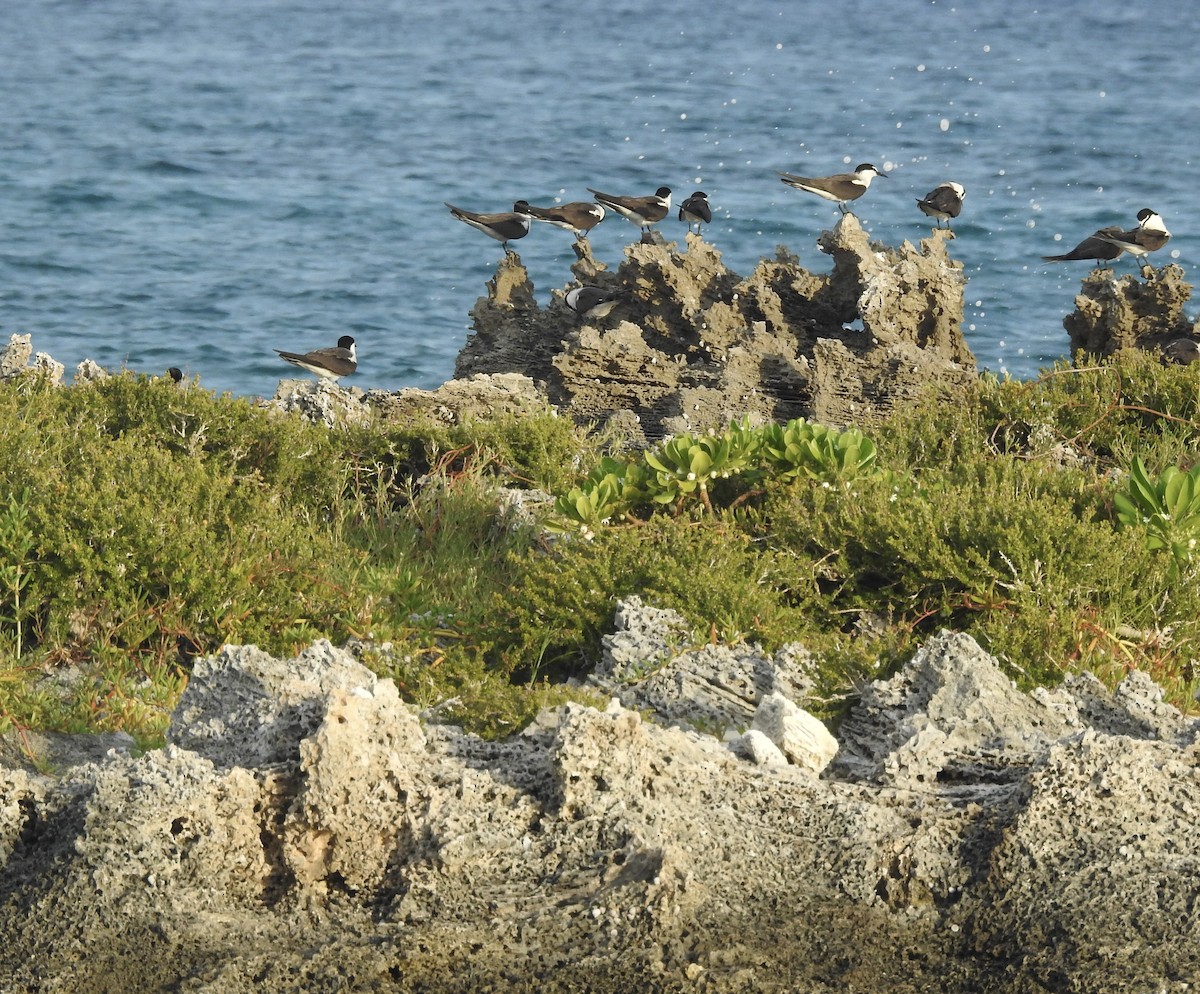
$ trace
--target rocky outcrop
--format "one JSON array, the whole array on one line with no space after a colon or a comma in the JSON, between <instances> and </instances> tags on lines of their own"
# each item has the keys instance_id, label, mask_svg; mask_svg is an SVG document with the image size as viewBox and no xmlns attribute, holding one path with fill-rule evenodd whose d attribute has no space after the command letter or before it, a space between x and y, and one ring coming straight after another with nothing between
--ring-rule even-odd
<instances>
[{"instance_id":1,"label":"rocky outcrop","mask_svg":"<svg viewBox=\"0 0 1200 994\"><path fill-rule=\"evenodd\" d=\"M524 373L543 385L550 401L578 421L599 423L632 413L646 439L687 430L711 430L746 415L760 421L807 417L836 425L869 422L933 385L950 392L974 377L974 359L961 333L963 268L947 255L948 231L935 231L917 247L906 241L898 250L871 244L855 216L847 214L819 243L834 260L830 275L810 274L783 248L744 279L726 268L717 249L697 235L687 234L685 252L654 239L629 245L615 274L596 262L586 241L577 242L574 275L580 283L625 290L624 300L605 319L580 318L565 305L565 291L555 291L548 307L540 307L519 256L507 255L472 312L474 332L456 361L456 376L502 372Z\"/></svg>"},{"instance_id":2,"label":"rocky outcrop","mask_svg":"<svg viewBox=\"0 0 1200 994\"><path fill-rule=\"evenodd\" d=\"M12 334L8 343L0 352L0 383L5 382L30 373L44 377L53 385L60 385L64 372L64 366L45 353L34 354L31 334Z\"/></svg>"},{"instance_id":3,"label":"rocky outcrop","mask_svg":"<svg viewBox=\"0 0 1200 994\"><path fill-rule=\"evenodd\" d=\"M1075 299L1075 311L1065 318L1063 324L1069 335L1071 354L1082 351L1088 355L1105 356L1126 349L1142 349L1158 353L1171 341L1190 334L1200 335L1200 328L1193 328L1183 311L1193 289L1183 278L1183 270L1175 264L1168 264L1156 269L1147 266L1142 272L1142 280L1129 273L1117 279L1110 268L1097 268L1083 279L1080 292Z\"/></svg>"},{"instance_id":4,"label":"rocky outcrop","mask_svg":"<svg viewBox=\"0 0 1200 994\"><path fill-rule=\"evenodd\" d=\"M172 720L168 747L134 758L115 751L56 780L25 770L0 767L0 990L117 992L525 991L920 992L1183 994L1200 974L1200 754L1196 723L1164 704L1154 684L1135 673L1112 695L1087 676L1030 696L1017 691L969 637L946 633L933 639L896 676L868 687L839 730L839 756L821 777L792 761L757 727L727 743L694 727L668 727L615 701L605 711L572 705L549 711L519 735L493 743L426 721L400 700L396 688L324 642L287 661L243 646L200 661ZM746 713L798 708L780 689L803 687L802 662L752 651L744 664L716 655L709 686L743 687ZM650 615L631 605L624 630L649 639ZM628 653L614 661L629 686L641 680ZM697 672L695 649L675 646L686 674Z\"/></svg>"}]
</instances>

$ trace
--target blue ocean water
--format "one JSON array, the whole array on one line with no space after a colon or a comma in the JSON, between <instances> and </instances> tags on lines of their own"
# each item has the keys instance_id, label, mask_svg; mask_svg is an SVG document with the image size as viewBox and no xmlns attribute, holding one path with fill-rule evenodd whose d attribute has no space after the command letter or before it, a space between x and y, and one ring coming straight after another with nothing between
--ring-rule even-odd
<instances>
[{"instance_id":1,"label":"blue ocean water","mask_svg":"<svg viewBox=\"0 0 1200 994\"><path fill-rule=\"evenodd\" d=\"M358 338L362 387L435 386L449 377L468 332L469 312L501 254L501 246L450 217L443 201L482 211L587 198L586 187L627 194L705 189L716 214L706 233L740 274L784 243L815 271L829 270L815 238L838 219L835 206L782 185L776 171L829 174L868 160L888 170L855 209L873 235L887 244L925 236L929 225L913 201L944 179L964 183L968 194L952 251L967 267L967 337L982 366L1026 378L1065 353L1062 323L1087 264L1044 266L1038 257L1067 249L1105 223L1130 227L1144 205L1160 211L1175 237L1155 262L1176 261L1191 273L1200 213L1200 70L1189 33L1167 31L1152 0L930 2L852 7L802 0L696 6L691 3L408 0L27 0L0 6L0 341L19 331L71 368L84 357L154 373L176 364L212 389L267 396L290 370L271 351L329 346L344 332ZM517 247L542 297L570 280L571 235L539 225ZM596 255L614 266L638 230L611 215L591 234ZM661 228L682 243L683 225L673 218Z\"/></svg>"}]
</instances>

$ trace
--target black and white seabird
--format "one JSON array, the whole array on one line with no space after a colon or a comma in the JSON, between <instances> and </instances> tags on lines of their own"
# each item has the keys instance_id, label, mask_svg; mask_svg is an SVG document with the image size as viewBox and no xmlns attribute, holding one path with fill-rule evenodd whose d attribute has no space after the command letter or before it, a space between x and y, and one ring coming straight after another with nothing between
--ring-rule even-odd
<instances>
[{"instance_id":1,"label":"black and white seabird","mask_svg":"<svg viewBox=\"0 0 1200 994\"><path fill-rule=\"evenodd\" d=\"M939 228L941 221L948 221L959 216L965 196L965 189L961 184L954 182L946 182L938 185L923 198L917 201L918 208L926 215L935 219Z\"/></svg>"},{"instance_id":2,"label":"black and white seabird","mask_svg":"<svg viewBox=\"0 0 1200 994\"><path fill-rule=\"evenodd\" d=\"M604 219L605 211L600 204L592 202L570 202L557 207L543 208L532 206L525 201L518 201L514 206L514 211L524 214L536 220L541 221L574 233L577 239L586 238L589 231Z\"/></svg>"},{"instance_id":3,"label":"black and white seabird","mask_svg":"<svg viewBox=\"0 0 1200 994\"><path fill-rule=\"evenodd\" d=\"M648 232L653 225L667 216L671 208L672 190L662 185L653 196L637 197L628 197L611 195L589 188L596 201L603 206L616 212L634 224L642 228L643 232Z\"/></svg>"},{"instance_id":4,"label":"black and white seabird","mask_svg":"<svg viewBox=\"0 0 1200 994\"><path fill-rule=\"evenodd\" d=\"M511 253L507 242L525 237L530 229L530 217L520 212L476 213L465 210L446 203L454 217L479 230L502 243L506 253Z\"/></svg>"},{"instance_id":5,"label":"black and white seabird","mask_svg":"<svg viewBox=\"0 0 1200 994\"><path fill-rule=\"evenodd\" d=\"M627 294L622 288L606 289L599 287L586 285L570 290L564 297L565 305L582 318L605 318L612 310Z\"/></svg>"},{"instance_id":6,"label":"black and white seabird","mask_svg":"<svg viewBox=\"0 0 1200 994\"><path fill-rule=\"evenodd\" d=\"M679 208L679 220L686 222L690 230L694 223L696 227L694 232L699 235L702 223L710 223L712 217L711 210L706 194L702 191L696 191L682 202Z\"/></svg>"},{"instance_id":7,"label":"black and white seabird","mask_svg":"<svg viewBox=\"0 0 1200 994\"><path fill-rule=\"evenodd\" d=\"M841 212L846 213L845 203L858 199L865 193L876 176L887 178L877 167L869 163L864 163L857 166L854 172L834 175L826 177L807 177L786 173L780 173L781 181L788 185L837 203Z\"/></svg>"},{"instance_id":8,"label":"black and white seabird","mask_svg":"<svg viewBox=\"0 0 1200 994\"><path fill-rule=\"evenodd\" d=\"M286 361L309 371L321 378L335 380L355 372L357 365L355 340L349 335L340 336L336 347L318 349L302 354L275 350L280 357Z\"/></svg>"},{"instance_id":9,"label":"black and white seabird","mask_svg":"<svg viewBox=\"0 0 1200 994\"><path fill-rule=\"evenodd\" d=\"M1161 355L1161 361L1165 364L1173 364L1188 365L1200 360L1200 343L1188 338L1180 338L1172 341L1163 348Z\"/></svg>"},{"instance_id":10,"label":"black and white seabird","mask_svg":"<svg viewBox=\"0 0 1200 994\"><path fill-rule=\"evenodd\" d=\"M1053 256L1044 256L1043 260L1049 262L1090 260L1100 262L1114 261L1126 252L1139 258L1166 245L1171 237L1160 215L1146 208L1138 212L1139 226L1133 229L1123 230L1118 226L1108 226L1097 231L1067 253Z\"/></svg>"},{"instance_id":11,"label":"black and white seabird","mask_svg":"<svg viewBox=\"0 0 1200 994\"><path fill-rule=\"evenodd\" d=\"M1114 234L1101 235L1098 231L1096 236L1138 259L1165 246L1172 237L1160 215L1148 208L1142 208L1137 216L1139 224L1136 228Z\"/></svg>"}]
</instances>

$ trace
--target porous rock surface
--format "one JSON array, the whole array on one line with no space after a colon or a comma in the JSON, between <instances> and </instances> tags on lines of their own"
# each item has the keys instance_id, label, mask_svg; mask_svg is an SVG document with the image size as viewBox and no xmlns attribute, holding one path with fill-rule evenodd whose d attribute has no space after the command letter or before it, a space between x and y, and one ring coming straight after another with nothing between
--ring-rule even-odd
<instances>
[{"instance_id":1,"label":"porous rock surface","mask_svg":"<svg viewBox=\"0 0 1200 994\"><path fill-rule=\"evenodd\" d=\"M989 656L967 636L943 632L890 679L872 684L839 730L840 756L822 777L778 758L758 764L708 733L666 726L615 701L603 711L572 704L543 714L524 733L493 743L426 721L346 652L320 642L291 661L239 646L202 660L173 717L168 747L134 758L114 752L55 781L23 769L0 768L0 990L26 992L304 992L674 991L908 994L931 992L1129 994L1193 992L1200 973L1200 757L1196 724L1164 704L1154 684L1134 673L1114 695L1086 676L1032 696L1015 691Z\"/></svg>"},{"instance_id":2,"label":"porous rock surface","mask_svg":"<svg viewBox=\"0 0 1200 994\"><path fill-rule=\"evenodd\" d=\"M64 366L45 353L33 353L31 334L12 334L7 345L0 352L0 383L5 382L29 373L45 377L53 385L60 385L64 372Z\"/></svg>"},{"instance_id":3,"label":"porous rock surface","mask_svg":"<svg viewBox=\"0 0 1200 994\"><path fill-rule=\"evenodd\" d=\"M1075 310L1064 318L1063 324L1068 333L1072 356L1081 351L1089 355L1106 356L1125 349L1140 349L1158 352L1168 343L1181 337L1200 338L1200 323L1194 327L1184 312L1184 306L1190 298L1192 286L1184 280L1183 270L1176 264L1167 264L1159 268L1146 267L1142 272L1142 278L1128 273L1118 278L1110 267L1096 268L1082 280L1080 292L1075 299Z\"/></svg>"},{"instance_id":4,"label":"porous rock surface","mask_svg":"<svg viewBox=\"0 0 1200 994\"><path fill-rule=\"evenodd\" d=\"M456 360L455 376L508 372L529 375L543 387L551 403L576 420L591 423L635 419L637 432L650 439L687 430L712 430L746 415L757 421L784 421L801 416L834 425L870 422L931 386L950 393L974 377L975 360L962 335L963 268L947 254L948 231L935 231L917 247L906 241L898 249L872 244L856 218L849 213L818 242L833 259L833 272L819 276L804 270L784 248L744 278L726 268L718 251L696 234L687 234L684 252L658 238L630 244L615 274L594 259L587 241L577 242L573 272L579 283L624 290L624 300L604 319L579 318L564 304L566 289L554 292L549 306L541 307L518 255L507 255L472 312L474 331Z\"/></svg>"}]
</instances>

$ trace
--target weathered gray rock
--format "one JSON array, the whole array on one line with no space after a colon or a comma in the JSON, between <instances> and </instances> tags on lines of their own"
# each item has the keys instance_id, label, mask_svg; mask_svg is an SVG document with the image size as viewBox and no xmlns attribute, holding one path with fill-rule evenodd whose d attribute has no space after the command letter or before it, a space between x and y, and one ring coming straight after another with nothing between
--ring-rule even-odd
<instances>
[{"instance_id":1,"label":"weathered gray rock","mask_svg":"<svg viewBox=\"0 0 1200 994\"><path fill-rule=\"evenodd\" d=\"M366 394L359 387L346 387L324 380L286 378L279 381L275 395L265 405L281 411L298 413L305 419L332 427L337 425L366 420L370 417L370 409L365 402Z\"/></svg>"},{"instance_id":2,"label":"weathered gray rock","mask_svg":"<svg viewBox=\"0 0 1200 994\"><path fill-rule=\"evenodd\" d=\"M1129 273L1117 278L1110 268L1097 268L1082 280L1080 292L1075 299L1075 311L1064 318L1063 324L1069 335L1071 355L1081 351L1089 355L1107 356L1123 349L1143 349L1158 352L1171 341L1193 333L1200 333L1200 328L1193 329L1183 310L1193 288L1184 279L1183 269L1174 264L1168 264L1156 269L1148 267L1142 271L1143 279Z\"/></svg>"},{"instance_id":3,"label":"weathered gray rock","mask_svg":"<svg viewBox=\"0 0 1200 994\"><path fill-rule=\"evenodd\" d=\"M907 666L891 678L865 687L859 704L839 728L840 752L830 771L832 775L916 789L937 783L978 786L1013 782L1028 773L1053 741L1076 730L1057 712L1018 690L970 636L960 634L941 637L924 646Z\"/></svg>"},{"instance_id":4,"label":"weathered gray rock","mask_svg":"<svg viewBox=\"0 0 1200 994\"><path fill-rule=\"evenodd\" d=\"M790 763L817 775L825 770L838 751L838 743L820 720L802 709L782 694L774 692L761 699L754 717L754 729L762 732Z\"/></svg>"},{"instance_id":5,"label":"weathered gray rock","mask_svg":"<svg viewBox=\"0 0 1200 994\"><path fill-rule=\"evenodd\" d=\"M411 421L416 418L427 418L444 424L455 425L472 420L484 420L501 415L516 415L546 412L550 409L545 395L528 375L517 372L491 374L477 374L464 379L451 379L432 391L408 388L391 393L372 391L367 399L380 416L390 421Z\"/></svg>"},{"instance_id":6,"label":"weathered gray rock","mask_svg":"<svg viewBox=\"0 0 1200 994\"><path fill-rule=\"evenodd\" d=\"M735 753L759 766L783 766L788 764L788 759L777 745L763 732L753 727L731 742L731 747Z\"/></svg>"},{"instance_id":7,"label":"weathered gray rock","mask_svg":"<svg viewBox=\"0 0 1200 994\"><path fill-rule=\"evenodd\" d=\"M937 386L950 393L973 378L975 361L961 333L963 269L947 255L948 232L936 231L917 248L906 241L898 250L871 244L856 218L848 214L819 243L835 262L831 275L808 274L785 249L743 278L725 268L719 252L698 235L688 234L683 253L657 239L630 244L616 274L596 264L586 243L577 244L574 272L579 281L626 290L626 299L605 319L584 322L562 303L566 291L554 291L552 303L542 309L518 256L507 255L472 312L474 332L457 358L456 374L523 372L543 386L551 403L580 422L604 422L613 416L636 417L644 440L686 430L709 430L746 415L760 421L811 417L835 424L871 421L920 391Z\"/></svg>"},{"instance_id":8,"label":"weathered gray rock","mask_svg":"<svg viewBox=\"0 0 1200 994\"><path fill-rule=\"evenodd\" d=\"M24 769L31 773L42 772L59 775L74 767L89 764L98 764L128 756L135 748L135 740L125 732L90 734L51 733L19 728L0 734L0 766L16 769Z\"/></svg>"},{"instance_id":9,"label":"weathered gray rock","mask_svg":"<svg viewBox=\"0 0 1200 994\"><path fill-rule=\"evenodd\" d=\"M377 685L377 678L351 656L320 639L292 660L279 661L254 646L225 646L217 655L197 658L187 685L178 703L166 737L169 744L193 751L219 766L259 767L296 760L298 744L314 732L325 716L329 697L335 690L370 695Z\"/></svg>"},{"instance_id":10,"label":"weathered gray rock","mask_svg":"<svg viewBox=\"0 0 1200 994\"><path fill-rule=\"evenodd\" d=\"M730 726L741 732L753 723L763 698L777 693L794 701L802 701L812 689L809 655L799 646L789 645L774 654L766 654L756 645L730 647L710 640L696 646L683 618L677 612L648 605L637 595L621 600L615 614L615 632L602 638L603 652L590 681L616 698L628 709L652 712L659 721L691 725L717 734Z\"/></svg>"},{"instance_id":11,"label":"weathered gray rock","mask_svg":"<svg viewBox=\"0 0 1200 994\"><path fill-rule=\"evenodd\" d=\"M0 353L0 381L7 380L26 371L33 355L32 338L30 334L21 335L12 334L8 343Z\"/></svg>"},{"instance_id":12,"label":"weathered gray rock","mask_svg":"<svg viewBox=\"0 0 1200 994\"><path fill-rule=\"evenodd\" d=\"M6 347L0 351L0 383L30 372L42 376L53 385L60 385L65 370L63 366L46 353L33 354L31 334L12 334Z\"/></svg>"},{"instance_id":13,"label":"weathered gray rock","mask_svg":"<svg viewBox=\"0 0 1200 994\"><path fill-rule=\"evenodd\" d=\"M1196 722L1172 711L1140 675L1110 695L1087 677L1033 697L1019 693L969 638L943 633L891 679L869 687L842 727L840 757L823 778L776 761L751 732L732 748L705 733L664 726L614 702L605 712L574 705L545 712L521 734L496 743L420 721L389 680L377 680L346 653L321 643L297 660L273 660L251 648L232 648L201 667L202 679L174 715L167 749L74 769L58 781L0 767L0 990L118 992L508 991L898 992L1184 994L1200 974L1200 753Z\"/></svg>"},{"instance_id":14,"label":"weathered gray rock","mask_svg":"<svg viewBox=\"0 0 1200 994\"><path fill-rule=\"evenodd\" d=\"M110 373L93 360L89 358L83 360L77 365L73 383L79 385L102 382L110 377Z\"/></svg>"}]
</instances>

